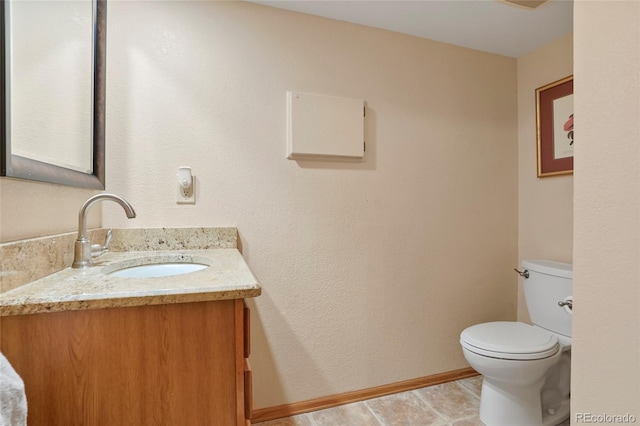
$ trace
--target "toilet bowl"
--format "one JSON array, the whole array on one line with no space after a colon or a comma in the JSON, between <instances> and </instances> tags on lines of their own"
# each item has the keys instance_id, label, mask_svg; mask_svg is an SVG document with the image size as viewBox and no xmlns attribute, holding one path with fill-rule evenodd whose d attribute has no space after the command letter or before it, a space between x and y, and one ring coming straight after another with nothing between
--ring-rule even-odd
<instances>
[{"instance_id":1,"label":"toilet bowl","mask_svg":"<svg viewBox=\"0 0 640 426\"><path fill-rule=\"evenodd\" d=\"M525 296L534 325L517 322L498 321L478 324L467 328L460 334L460 341L465 358L471 366L483 376L483 383L481 392L480 419L487 426L546 426L557 425L569 417L570 384L571 310L565 309L566 303L558 304L571 298L572 283L571 265L548 261L523 261L525 272Z\"/></svg>"},{"instance_id":2,"label":"toilet bowl","mask_svg":"<svg viewBox=\"0 0 640 426\"><path fill-rule=\"evenodd\" d=\"M563 354L569 350L570 346L561 344L557 336L541 328L518 322L495 322L476 325L463 330L460 340L465 358L474 369L483 375L480 411L480 418L487 426L520 425L524 426L555 425L569 417L568 380L563 385L557 384L549 389L548 394L557 397L545 398L545 404L542 403L543 387L550 372L559 362Z\"/></svg>"}]
</instances>

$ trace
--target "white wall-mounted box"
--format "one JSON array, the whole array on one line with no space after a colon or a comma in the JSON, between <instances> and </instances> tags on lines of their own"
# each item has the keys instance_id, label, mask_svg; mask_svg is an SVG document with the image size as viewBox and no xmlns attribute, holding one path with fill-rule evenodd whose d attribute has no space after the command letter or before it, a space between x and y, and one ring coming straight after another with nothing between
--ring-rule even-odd
<instances>
[{"instance_id":1,"label":"white wall-mounted box","mask_svg":"<svg viewBox=\"0 0 640 426\"><path fill-rule=\"evenodd\" d=\"M364 100L340 97L288 91L287 96L287 159L294 159L327 158L336 157L362 159L364 155Z\"/></svg>"}]
</instances>

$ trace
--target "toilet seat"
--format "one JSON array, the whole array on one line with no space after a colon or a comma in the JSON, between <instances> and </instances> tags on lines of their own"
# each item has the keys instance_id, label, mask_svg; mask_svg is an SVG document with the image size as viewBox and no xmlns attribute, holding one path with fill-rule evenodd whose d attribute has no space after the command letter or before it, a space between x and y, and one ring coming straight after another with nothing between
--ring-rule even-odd
<instances>
[{"instance_id":1,"label":"toilet seat","mask_svg":"<svg viewBox=\"0 0 640 426\"><path fill-rule=\"evenodd\" d=\"M479 355L495 358L513 360L534 360L546 358L555 355L559 350L558 338L553 334L543 329L520 322L489 322L475 325L467 328L460 334L460 343L466 349Z\"/></svg>"}]
</instances>

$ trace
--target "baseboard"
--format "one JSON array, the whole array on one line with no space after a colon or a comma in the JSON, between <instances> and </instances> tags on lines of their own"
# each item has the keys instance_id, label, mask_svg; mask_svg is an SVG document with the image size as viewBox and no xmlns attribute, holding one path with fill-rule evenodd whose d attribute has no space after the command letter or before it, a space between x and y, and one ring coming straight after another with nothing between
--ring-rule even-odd
<instances>
[{"instance_id":1,"label":"baseboard","mask_svg":"<svg viewBox=\"0 0 640 426\"><path fill-rule=\"evenodd\" d=\"M412 390L470 377L477 376L477 372L471 368L466 368L452 371L404 381L365 389L288 404L253 410L252 423L256 423L305 413L388 395Z\"/></svg>"}]
</instances>

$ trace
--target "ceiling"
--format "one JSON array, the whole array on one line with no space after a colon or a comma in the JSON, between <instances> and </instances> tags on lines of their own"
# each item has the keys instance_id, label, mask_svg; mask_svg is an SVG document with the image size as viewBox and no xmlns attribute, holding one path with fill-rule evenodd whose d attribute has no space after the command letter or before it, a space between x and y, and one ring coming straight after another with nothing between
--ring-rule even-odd
<instances>
[{"instance_id":1,"label":"ceiling","mask_svg":"<svg viewBox=\"0 0 640 426\"><path fill-rule=\"evenodd\" d=\"M534 9L513 5L502 0L347 0L255 0L251 2L393 31L511 57L520 57L539 47L573 31L573 0L551 0Z\"/></svg>"}]
</instances>

